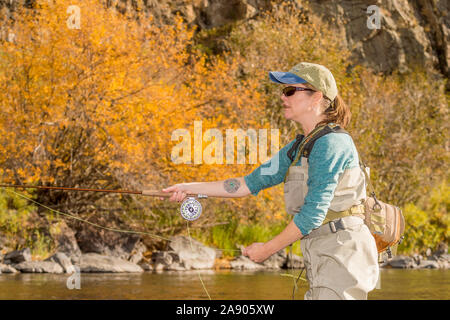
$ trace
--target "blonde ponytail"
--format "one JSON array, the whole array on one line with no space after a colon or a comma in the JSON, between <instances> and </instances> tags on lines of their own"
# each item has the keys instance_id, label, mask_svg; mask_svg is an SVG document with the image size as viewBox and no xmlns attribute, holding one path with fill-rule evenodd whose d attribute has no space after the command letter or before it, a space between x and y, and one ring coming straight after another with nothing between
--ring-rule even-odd
<instances>
[{"instance_id":1,"label":"blonde ponytail","mask_svg":"<svg viewBox=\"0 0 450 320\"><path fill-rule=\"evenodd\" d=\"M329 99L324 97L322 105L324 109L324 113L326 118L317 124L316 127L325 124L330 123L334 123L339 124L344 129L349 123L351 119L351 113L350 109L341 97L338 94L334 100L335 101L330 101Z\"/></svg>"}]
</instances>

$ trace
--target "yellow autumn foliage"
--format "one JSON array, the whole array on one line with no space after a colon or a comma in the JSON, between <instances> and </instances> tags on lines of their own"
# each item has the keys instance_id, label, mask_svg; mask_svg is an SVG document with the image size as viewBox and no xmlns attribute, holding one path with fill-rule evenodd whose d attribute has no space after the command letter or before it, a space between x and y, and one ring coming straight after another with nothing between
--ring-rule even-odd
<instances>
[{"instance_id":1,"label":"yellow autumn foliage","mask_svg":"<svg viewBox=\"0 0 450 320\"><path fill-rule=\"evenodd\" d=\"M215 128L224 133L226 129L269 128L269 124L258 121L258 111L263 96L255 89L259 83L252 79L237 80L239 73L240 57L208 57L192 48L194 30L187 27L178 17L172 25L157 25L150 16L139 12L130 16L105 7L97 1L37 1L34 9L23 9L17 13L17 21L9 26L9 32L15 34L15 41L0 43L0 102L2 106L0 121L0 152L1 182L9 183L114 189L161 189L171 184L186 181L207 181L243 175L246 164L175 164L171 157L171 151L179 141L171 140L175 129L187 129L194 143L193 124L201 120L203 129ZM36 191L37 201L50 205L61 205L59 209L90 217L100 214L95 209L96 202L107 199L110 207L122 204L123 197L109 198L99 194L82 194ZM127 221L133 225L150 226L149 231L158 230L159 216L172 212L178 217L176 204L164 209L159 200L146 199L146 203L141 209L149 213L149 221ZM71 29L67 7L76 5L80 8L80 28ZM254 199L249 202L236 201L233 212L248 206L256 211L262 205ZM212 214L202 222L206 224L216 221L217 217ZM202 151L209 145L203 141Z\"/></svg>"},{"instance_id":2,"label":"yellow autumn foliage","mask_svg":"<svg viewBox=\"0 0 450 320\"><path fill-rule=\"evenodd\" d=\"M352 62L350 52L342 47L337 36L322 23L292 8L293 3L280 2L270 14L262 14L256 19L226 27L225 35L214 29L197 32L177 17L171 25L157 24L150 14L138 10L132 14L105 8L99 1L38 0L34 9L24 9L17 13L15 23L7 26L16 40L0 42L0 176L2 183L12 183L114 189L159 189L180 182L220 180L244 175L266 160L258 157L256 165L249 163L250 146L245 147L246 159L244 164L237 164L237 143L233 142L234 162L225 163L226 129L268 129L267 149L270 157L270 129L280 129L280 148L301 132L300 126L287 121L282 117L279 87L269 81L267 73L272 70L287 70L302 60L323 64L333 72L341 95L352 110L352 120L348 129L369 166L379 198L411 209L411 203L425 203L431 191L448 182L448 96L445 92L445 81L433 74L413 67L411 73L382 76ZM272 236L287 222L281 185L244 199L209 199L203 202L206 212L193 225L195 235L216 246L231 248L237 243L243 243ZM118 215L126 227L167 235L184 232L186 224L178 214L178 205L147 198L54 192L35 192L36 200L91 219L102 219L109 224L107 212ZM223 164L208 163L204 155L220 155L214 138L204 134L216 128L223 138ZM184 142L190 151L190 163L178 163L173 151ZM67 10L70 5L80 8L80 29L69 29L71 14ZM203 40L219 37L225 51L215 56ZM444 232L438 240L430 237L427 246L449 236ZM200 135L195 132L195 123L201 123ZM114 213L117 208L123 208L122 214ZM195 163L196 153L200 161Z\"/></svg>"}]
</instances>

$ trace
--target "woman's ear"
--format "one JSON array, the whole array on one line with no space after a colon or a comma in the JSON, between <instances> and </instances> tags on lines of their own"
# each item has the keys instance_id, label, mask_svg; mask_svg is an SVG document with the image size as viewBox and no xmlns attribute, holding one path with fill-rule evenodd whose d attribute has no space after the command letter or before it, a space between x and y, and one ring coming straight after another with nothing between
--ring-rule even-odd
<instances>
[{"instance_id":1,"label":"woman's ear","mask_svg":"<svg viewBox=\"0 0 450 320\"><path fill-rule=\"evenodd\" d=\"M314 91L313 97L313 101L316 103L320 103L322 101L323 97L323 93L320 91L316 91L315 93Z\"/></svg>"},{"instance_id":2,"label":"woman's ear","mask_svg":"<svg viewBox=\"0 0 450 320\"><path fill-rule=\"evenodd\" d=\"M321 112L322 103L321 102L323 98L323 93L319 91L317 91L313 93L312 97L313 101L313 105L317 108L318 108L318 111Z\"/></svg>"}]
</instances>

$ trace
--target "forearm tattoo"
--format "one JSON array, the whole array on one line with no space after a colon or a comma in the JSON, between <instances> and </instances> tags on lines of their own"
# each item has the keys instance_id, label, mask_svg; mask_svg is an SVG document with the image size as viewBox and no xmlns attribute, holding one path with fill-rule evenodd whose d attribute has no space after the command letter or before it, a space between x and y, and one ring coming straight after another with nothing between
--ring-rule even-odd
<instances>
[{"instance_id":1,"label":"forearm tattoo","mask_svg":"<svg viewBox=\"0 0 450 320\"><path fill-rule=\"evenodd\" d=\"M235 193L240 187L240 183L238 179L234 179L234 178L232 179L228 179L224 181L224 186L225 190L229 193Z\"/></svg>"}]
</instances>

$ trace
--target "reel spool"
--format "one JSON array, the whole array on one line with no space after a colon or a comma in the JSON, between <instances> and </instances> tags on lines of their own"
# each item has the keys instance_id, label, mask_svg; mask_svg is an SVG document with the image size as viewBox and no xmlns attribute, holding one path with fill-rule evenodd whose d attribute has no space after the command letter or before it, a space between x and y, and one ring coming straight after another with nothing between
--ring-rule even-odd
<instances>
[{"instance_id":1,"label":"reel spool","mask_svg":"<svg viewBox=\"0 0 450 320\"><path fill-rule=\"evenodd\" d=\"M193 221L199 218L202 212L202 206L200 202L194 198L192 197L187 197L182 203L180 209L181 216L186 220L191 221Z\"/></svg>"}]
</instances>

